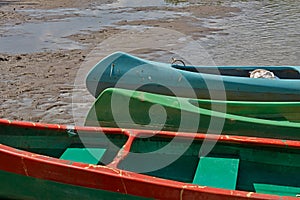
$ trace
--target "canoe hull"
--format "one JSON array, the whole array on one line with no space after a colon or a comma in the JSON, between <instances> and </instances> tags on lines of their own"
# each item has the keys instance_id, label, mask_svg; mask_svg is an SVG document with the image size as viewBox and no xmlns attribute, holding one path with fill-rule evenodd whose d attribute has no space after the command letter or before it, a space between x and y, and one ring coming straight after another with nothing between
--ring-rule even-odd
<instances>
[{"instance_id":1,"label":"canoe hull","mask_svg":"<svg viewBox=\"0 0 300 200\"><path fill-rule=\"evenodd\" d=\"M91 126L96 126L128 128L163 130L176 131L183 131L207 133L249 136L270 138L293 139L300 139L299 131L300 129L300 123L296 122L283 121L279 121L271 119L261 119L237 115L227 114L219 112L212 112L206 109L200 109L196 106L191 104L188 99L182 98L176 98L163 95L158 95L149 93L134 91L119 89L107 89L98 98L90 110L86 119L86 125ZM151 115L157 118L152 119L149 115L152 106L160 105L165 111L158 110ZM165 121L158 116L164 116L164 112L166 113ZM265 115L265 110L263 110L261 115ZM255 111L251 114L259 115ZM251 113L251 107L247 110ZM281 115L279 110L277 117ZM215 127L214 123L218 124Z\"/></svg>"},{"instance_id":2,"label":"canoe hull","mask_svg":"<svg viewBox=\"0 0 300 200\"><path fill-rule=\"evenodd\" d=\"M294 75L291 79L251 79L248 77L242 77L225 75L219 76L217 71L226 71L226 67L214 68L214 73L206 67L198 67L196 72L174 68L172 65L144 60L121 52L117 52L101 60L89 73L86 79L86 84L89 91L96 98L104 89L112 87L143 91L147 92L184 97L209 99L232 100L265 101L293 101L300 100L300 83L299 79L294 79ZM245 68L245 72L254 69L267 67L237 67L241 72ZM287 71L292 71L299 74L298 67L285 67ZM228 71L234 67L229 67ZM269 67L275 69L277 67ZM202 70L202 73L197 72Z\"/></svg>"},{"instance_id":3,"label":"canoe hull","mask_svg":"<svg viewBox=\"0 0 300 200\"><path fill-rule=\"evenodd\" d=\"M71 184L67 184L59 183L54 181L35 178L28 176L21 175L13 173L8 173L4 171L0 171L0 176L1 180L2 180L0 184L1 188L0 193L0 198L11 199L55 199L59 200L68 199L103 199L107 200L116 199L149 199L120 193L116 192L105 191L107 190L94 189Z\"/></svg>"},{"instance_id":4,"label":"canoe hull","mask_svg":"<svg viewBox=\"0 0 300 200\"><path fill-rule=\"evenodd\" d=\"M1 185L0 194L1 198L26 199L83 199L81 198L91 199L196 199L292 199L292 197L285 197L226 189L220 189L187 183L179 182L123 170L110 166L96 165L70 161L42 155L18 149L1 144L0 147L0 171ZM284 164L293 167L293 172L288 174L290 176L298 172L299 166L297 149L300 148L299 142L261 139L257 138L248 138L225 136L227 137L210 137L211 141L219 139L222 144L227 145L231 144L239 148L238 143L250 146L257 145L263 147L266 152L273 148L280 148L284 154L280 153L278 155L281 160L275 161L279 163L284 159ZM0 120L1 127L1 136L11 133L6 131L14 129L22 135L24 129L31 129L31 136L40 135L45 131L45 139L47 139L47 134L51 132L56 135L70 131L70 127L62 125L39 124L20 122L13 122L5 120ZM72 130L76 132L84 132L98 134L102 131L111 134L138 133L154 135L152 131L132 130L125 130L108 128L106 129L94 127L73 127ZM243 155L251 161L254 157L259 160L263 159L266 164L273 160L271 156L269 160L264 159L263 155L258 152L260 156L252 153L248 154L252 150L246 150ZM166 132L161 132L159 137L165 138L173 138L178 133ZM191 134L183 133L179 137L185 140L189 138L192 139ZM291 161L284 155L289 153L296 153ZM169 141L167 139L157 143L157 139L152 141L159 146ZM196 139L200 141L207 137L203 135L195 135ZM292 184L299 186L297 180ZM126 144L120 151L127 149ZM190 151L188 153L190 157L194 152ZM197 151L194 158L198 160ZM123 153L118 156L127 156ZM144 143L143 139L138 141ZM195 172L187 171L191 174ZM280 174L285 176L285 172ZM220 148L224 149L221 144ZM144 148L140 150L148 150Z\"/></svg>"}]
</instances>

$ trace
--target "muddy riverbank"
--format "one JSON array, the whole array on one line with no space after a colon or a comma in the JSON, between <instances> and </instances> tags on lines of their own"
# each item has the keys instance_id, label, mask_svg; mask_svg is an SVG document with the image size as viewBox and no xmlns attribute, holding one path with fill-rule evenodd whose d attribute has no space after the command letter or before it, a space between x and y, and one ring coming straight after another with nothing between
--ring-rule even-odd
<instances>
[{"instance_id":1,"label":"muddy riverbank","mask_svg":"<svg viewBox=\"0 0 300 200\"><path fill-rule=\"evenodd\" d=\"M74 92L74 82L78 75L78 71L85 62L93 50L102 51L100 43L127 30L146 30L152 27L178 32L184 35L180 40L192 39L200 42L218 65L299 65L299 47L297 43L299 39L299 18L296 13L299 7L298 3L292 4L279 1L262 2L252 1L208 1L200 4L195 1L188 2L156 0L152 1L114 0L99 1L87 0L46 1L38 0L25 0L19 1L8 0L0 2L0 63L1 69L0 88L0 118L55 123L74 123L72 111L72 96ZM153 49L135 50L133 54L151 59L168 62L170 55ZM94 98L82 90L86 105L90 104ZM100 59L102 55L95 58L95 62ZM85 74L81 74L82 83ZM160 58L163 54L168 56ZM118 45L113 47L118 50Z\"/></svg>"},{"instance_id":2,"label":"muddy riverbank","mask_svg":"<svg viewBox=\"0 0 300 200\"><path fill-rule=\"evenodd\" d=\"M127 26L134 26L137 28L141 26L171 28L182 32L195 38L202 37L217 29L201 27L201 17L215 16L219 17L223 17L239 11L237 8L233 8L221 6L203 6L199 5L185 6L173 6L167 7L160 7L156 6L146 7L136 7L129 9L124 9L116 7L112 7L112 16L117 11L121 17L119 21L112 23L111 26L99 26L98 30L88 30L79 32L75 32L65 37L82 45L84 48L64 49L45 49L37 52L21 53L17 53L18 47L16 43L16 53L0 53L1 74L0 81L1 86L0 95L1 108L0 111L0 117L15 120L27 120L37 122L60 123L73 123L72 108L72 95L74 80L78 69L92 49L99 43L109 37L123 30L118 27ZM73 17L86 17L86 15L82 15L80 11L91 10L89 11L101 10L101 4L109 5L116 1L101 1L100 5L98 1L86 0L49 1L31 0L13 1L7 0L0 5L0 26L5 28L0 34L4 41L9 36L8 32L15 27L24 24L24 26L29 23L37 23L68 20ZM169 15L156 19L144 17L143 19L136 18L131 20L122 20L122 15L126 16L129 13L133 13L150 12L164 12L189 13L184 17L173 17ZM49 14L49 9L63 9L62 12L71 8L71 11L54 15ZM77 12L73 12L75 8ZM37 15L35 11L39 11ZM47 13L44 15L40 13Z\"/></svg>"}]
</instances>

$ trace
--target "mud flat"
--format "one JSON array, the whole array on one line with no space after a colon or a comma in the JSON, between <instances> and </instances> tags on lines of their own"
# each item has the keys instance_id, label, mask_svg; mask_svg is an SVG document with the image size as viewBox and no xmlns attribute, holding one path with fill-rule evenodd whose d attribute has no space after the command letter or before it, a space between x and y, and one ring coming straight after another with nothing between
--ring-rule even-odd
<instances>
[{"instance_id":1,"label":"mud flat","mask_svg":"<svg viewBox=\"0 0 300 200\"><path fill-rule=\"evenodd\" d=\"M208 34L219 31L219 29L207 28L201 26L201 18L212 16L221 18L227 16L240 10L235 8L214 5L210 6L191 5L178 7L174 6L166 7L167 6L138 7L127 9L120 9L119 14L126 13L147 12L152 11L156 12L168 11L180 13L188 13L187 15L175 18L169 16L165 18L155 19L141 19L121 20L108 26L102 27L95 31L87 30L82 33L75 33L66 37L81 44L85 48L46 50L39 52L17 54L0 53L1 76L0 79L0 99L1 105L0 114L0 118L5 118L13 120L22 120L38 122L57 123L70 124L74 123L72 112L72 95L75 77L79 68L85 60L88 55L95 47L95 45L119 32L123 31L123 26L145 27L159 27L171 29L181 32L194 38L204 37ZM69 12L65 15L55 16L51 15L42 17L31 15L25 10L40 10L72 8L80 9L94 9L95 5L100 6L99 1L85 0L68 0L64 1L58 0L47 1L39 0L28 0L16 1L8 0L0 4L0 27L10 27L21 24L47 21L55 19L62 20L72 17L81 17L81 14ZM149 50L138 52L141 54L145 53L150 54L154 51ZM106 0L108 1L101 1L101 4L109 4L115 1ZM0 37L5 37L5 32L0 32ZM111 8L115 11L119 8ZM92 95L90 101L93 102Z\"/></svg>"}]
</instances>

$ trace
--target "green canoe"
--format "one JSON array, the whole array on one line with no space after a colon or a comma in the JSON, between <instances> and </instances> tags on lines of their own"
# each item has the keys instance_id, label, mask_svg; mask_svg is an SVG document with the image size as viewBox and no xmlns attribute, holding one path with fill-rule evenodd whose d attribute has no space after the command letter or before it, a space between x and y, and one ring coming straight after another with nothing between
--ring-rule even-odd
<instances>
[{"instance_id":1,"label":"green canoe","mask_svg":"<svg viewBox=\"0 0 300 200\"><path fill-rule=\"evenodd\" d=\"M194 199L205 200L223 199L232 200L259 199L286 200L296 198L300 193L300 141L295 141L235 136L223 136L174 132L92 127L77 127L54 124L45 124L15 121L0 119L0 199L51 199L55 200L74 199L134 200L143 199L188 200Z\"/></svg>"},{"instance_id":2,"label":"green canoe","mask_svg":"<svg viewBox=\"0 0 300 200\"><path fill-rule=\"evenodd\" d=\"M229 102L217 101L201 100L185 98L181 98L123 89L112 88L106 90L99 96L90 110L86 119L86 125L99 126L106 126L128 128L136 128L157 129L177 131L205 132L216 134L220 133L224 134L286 139L300 139L300 127L299 118L300 102L249 102L227 101Z\"/></svg>"}]
</instances>

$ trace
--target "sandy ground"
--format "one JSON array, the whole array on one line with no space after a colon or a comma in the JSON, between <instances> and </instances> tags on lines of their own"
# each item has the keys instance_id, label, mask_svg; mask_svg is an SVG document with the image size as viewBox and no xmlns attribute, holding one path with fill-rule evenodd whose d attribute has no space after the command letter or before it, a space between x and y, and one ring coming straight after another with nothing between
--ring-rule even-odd
<instances>
[{"instance_id":1,"label":"sandy ground","mask_svg":"<svg viewBox=\"0 0 300 200\"><path fill-rule=\"evenodd\" d=\"M75 34L68 36L68 38L86 45L86 49L48 51L33 53L13 55L11 54L0 54L1 77L0 78L0 100L1 104L0 117L9 119L51 123L74 124L72 113L72 94L75 76L79 67L85 60L90 51L99 43L109 37L122 31L116 27L123 25L149 26L173 29L196 38L202 37L213 32L218 31L218 29L211 29L199 26L202 17L213 16L218 17L222 17L230 15L234 12L238 12L238 9L219 6L198 6L194 5L187 7L161 7L139 8L131 9L130 12L142 11L146 9L161 10L168 10L180 12L188 12L193 15L174 20L169 18L158 20L148 20L120 21L113 27L107 27L98 31L89 31L83 34ZM35 18L26 14L26 12L17 12L23 9L34 9L77 8L84 9L92 6L97 1L87 0L68 0L64 1L58 0L45 1L41 0L24 0L18 1L8 0L0 3L0 25L11 25L44 20L47 21L47 17L41 18ZM113 1L107 0L100 3L109 3ZM148 51L145 53L154 53Z\"/></svg>"}]
</instances>

